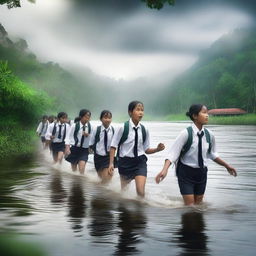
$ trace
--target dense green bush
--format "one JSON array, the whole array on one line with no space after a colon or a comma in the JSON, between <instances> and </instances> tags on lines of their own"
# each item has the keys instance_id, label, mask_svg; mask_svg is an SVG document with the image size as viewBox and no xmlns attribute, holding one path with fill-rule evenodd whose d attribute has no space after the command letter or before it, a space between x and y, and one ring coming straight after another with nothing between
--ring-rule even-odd
<instances>
[{"instance_id":1,"label":"dense green bush","mask_svg":"<svg viewBox=\"0 0 256 256\"><path fill-rule=\"evenodd\" d=\"M37 91L31 88L16 77L11 72L8 67L7 62L0 62L0 110L2 117L7 117L11 120L19 121L23 124L27 125L31 124L37 120L39 116L47 110L53 105L53 101L45 94L47 93Z\"/></svg>"},{"instance_id":2,"label":"dense green bush","mask_svg":"<svg viewBox=\"0 0 256 256\"><path fill-rule=\"evenodd\" d=\"M0 111L1 115L0 124L0 158L4 158L8 156L28 155L34 152L35 138L34 126L39 117L51 108L54 107L52 99L48 97L46 93L36 91L21 81L9 70L7 62L0 62Z\"/></svg>"}]
</instances>

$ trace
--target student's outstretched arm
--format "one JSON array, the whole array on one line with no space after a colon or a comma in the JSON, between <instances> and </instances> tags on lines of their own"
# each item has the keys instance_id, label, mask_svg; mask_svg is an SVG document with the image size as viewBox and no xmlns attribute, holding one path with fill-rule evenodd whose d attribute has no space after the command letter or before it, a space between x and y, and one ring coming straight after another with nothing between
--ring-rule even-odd
<instances>
[{"instance_id":1,"label":"student's outstretched arm","mask_svg":"<svg viewBox=\"0 0 256 256\"><path fill-rule=\"evenodd\" d=\"M161 170L155 178L156 183L159 184L166 176L168 172L168 170L171 164L171 161L167 159L166 158L162 171Z\"/></svg>"},{"instance_id":2,"label":"student's outstretched arm","mask_svg":"<svg viewBox=\"0 0 256 256\"><path fill-rule=\"evenodd\" d=\"M150 145L150 138L148 130L146 128L146 139L144 143L143 144L144 149L146 154L151 154L159 152L165 149L165 145L163 143L159 143L157 147L155 148L151 148Z\"/></svg>"},{"instance_id":3,"label":"student's outstretched arm","mask_svg":"<svg viewBox=\"0 0 256 256\"><path fill-rule=\"evenodd\" d=\"M237 172L236 171L233 167L228 164L223 160L221 158L217 157L218 158L214 159L214 162L218 163L220 165L225 167L231 176L232 175L236 177L237 176Z\"/></svg>"},{"instance_id":4,"label":"student's outstretched arm","mask_svg":"<svg viewBox=\"0 0 256 256\"><path fill-rule=\"evenodd\" d=\"M155 148L149 148L144 152L147 154L152 154L158 152L159 152L165 149L165 145L163 143L159 143L157 147Z\"/></svg>"}]
</instances>

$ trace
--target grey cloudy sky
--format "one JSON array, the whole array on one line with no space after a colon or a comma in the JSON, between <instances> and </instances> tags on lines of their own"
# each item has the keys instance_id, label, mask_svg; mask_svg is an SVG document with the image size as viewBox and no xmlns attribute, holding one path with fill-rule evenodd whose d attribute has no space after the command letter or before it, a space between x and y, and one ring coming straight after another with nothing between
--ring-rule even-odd
<instances>
[{"instance_id":1,"label":"grey cloudy sky","mask_svg":"<svg viewBox=\"0 0 256 256\"><path fill-rule=\"evenodd\" d=\"M138 0L129 1L117 0L90 0L84 1L80 0L37 0L36 4L32 4L26 1L22 1L22 8L9 10L4 6L0 6L0 22L4 25L10 36L26 38L30 48L43 61L51 61L58 62L63 65L75 65L82 68L88 68L98 74L118 79L125 79L130 80L139 77L150 77L168 73L172 77L182 72L196 61L200 51L209 47L215 41L223 35L232 31L237 28L249 27L254 21L254 15L255 5L254 1L243 1L242 7L237 0L220 1L220 0L205 1L176 0L175 7L166 6L160 11L150 9Z\"/></svg>"}]
</instances>

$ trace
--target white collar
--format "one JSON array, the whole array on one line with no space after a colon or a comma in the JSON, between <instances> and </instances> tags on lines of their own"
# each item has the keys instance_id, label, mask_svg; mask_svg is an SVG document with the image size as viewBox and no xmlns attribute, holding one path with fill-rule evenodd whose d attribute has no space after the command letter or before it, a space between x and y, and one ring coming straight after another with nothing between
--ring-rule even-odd
<instances>
[{"instance_id":1,"label":"white collar","mask_svg":"<svg viewBox=\"0 0 256 256\"><path fill-rule=\"evenodd\" d=\"M110 126L106 128L105 129L104 125L101 125L101 129L102 131L106 130L108 132L110 128Z\"/></svg>"},{"instance_id":2,"label":"white collar","mask_svg":"<svg viewBox=\"0 0 256 256\"><path fill-rule=\"evenodd\" d=\"M87 127L88 125L87 124L89 123L82 124L80 120L80 127L84 127L83 126Z\"/></svg>"},{"instance_id":3,"label":"white collar","mask_svg":"<svg viewBox=\"0 0 256 256\"><path fill-rule=\"evenodd\" d=\"M197 126L193 123L192 126L193 131L195 134L199 134L197 133L201 134L203 132L204 128L203 126L201 130L199 130Z\"/></svg>"},{"instance_id":4,"label":"white collar","mask_svg":"<svg viewBox=\"0 0 256 256\"><path fill-rule=\"evenodd\" d=\"M132 119L130 117L129 123L132 128L139 128L141 124L140 125L140 121L137 126L133 123Z\"/></svg>"}]
</instances>

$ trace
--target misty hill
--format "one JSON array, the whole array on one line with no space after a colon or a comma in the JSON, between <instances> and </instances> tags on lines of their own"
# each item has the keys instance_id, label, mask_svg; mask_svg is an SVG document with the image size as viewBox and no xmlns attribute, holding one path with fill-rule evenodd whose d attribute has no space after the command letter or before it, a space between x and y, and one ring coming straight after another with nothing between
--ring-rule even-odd
<instances>
[{"instance_id":1,"label":"misty hill","mask_svg":"<svg viewBox=\"0 0 256 256\"><path fill-rule=\"evenodd\" d=\"M238 107L254 113L256 112L256 33L255 29L238 29L231 33L224 36L217 41L208 49L201 52L199 60L186 72L173 82L163 97L163 111L167 110L172 113L179 112L184 112L190 104L199 102L205 104L210 108L219 108Z\"/></svg>"},{"instance_id":2,"label":"misty hill","mask_svg":"<svg viewBox=\"0 0 256 256\"><path fill-rule=\"evenodd\" d=\"M29 51L28 46L25 40L21 39L14 43L13 41L9 39L7 33L1 25L0 27L0 60L8 60L8 65L15 75L36 89L45 91L52 97L56 99L57 104L59 107L53 113L60 110L66 111L75 109L79 107L79 102L84 102L90 100L89 94L84 95L85 85L78 81L68 72L55 63L50 62L46 63L40 63L34 54ZM78 92L83 91L83 94Z\"/></svg>"},{"instance_id":3,"label":"misty hill","mask_svg":"<svg viewBox=\"0 0 256 256\"><path fill-rule=\"evenodd\" d=\"M156 87L154 83L143 78L138 79L134 81L128 82L121 80L116 80L96 75L88 69L79 69L79 67L69 67L68 71L56 63L50 62L46 63L42 63L37 59L36 55L29 50L29 46L25 40L21 39L14 43L8 36L8 34L0 23L0 60L7 60L9 68L23 81L29 84L35 89L45 91L57 101L57 109L52 110L54 114L57 111L65 111L74 117L81 108L87 108L94 112L92 117L97 119L102 109L110 109L113 113L126 115L128 102L135 99L142 100L145 104L149 113L154 112L158 109L160 110L158 103L159 87ZM158 102L154 104L151 102Z\"/></svg>"}]
</instances>

